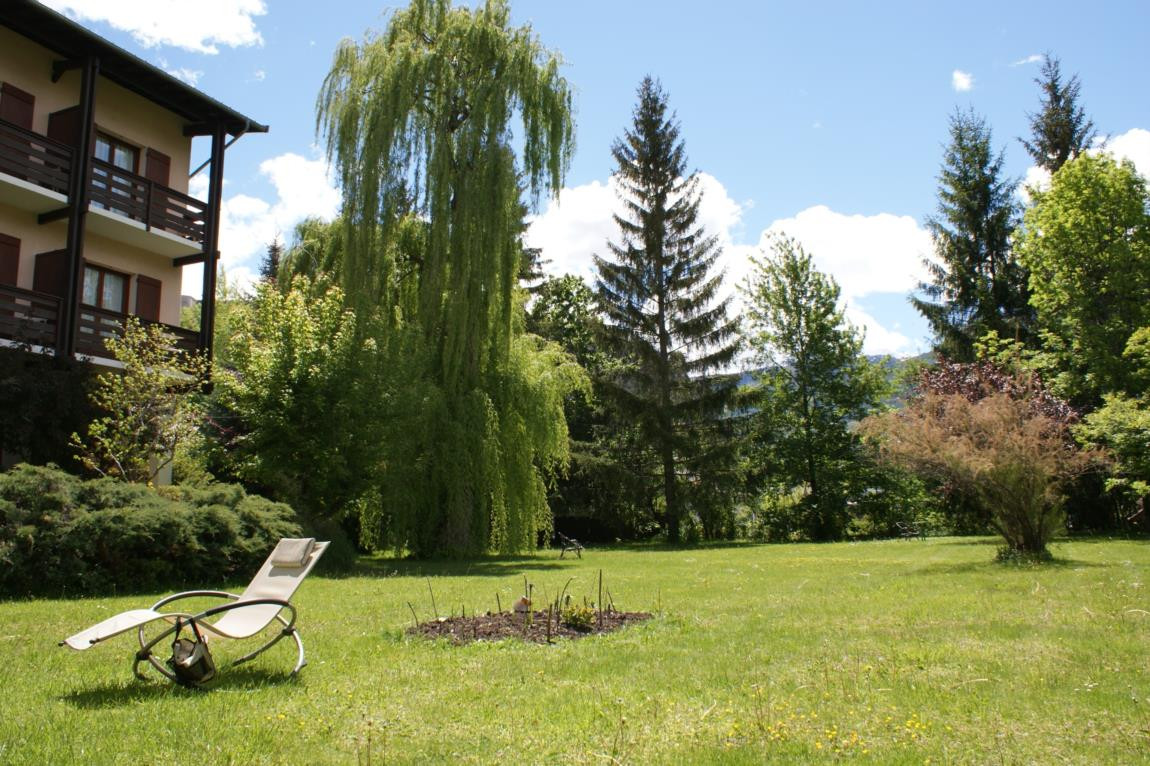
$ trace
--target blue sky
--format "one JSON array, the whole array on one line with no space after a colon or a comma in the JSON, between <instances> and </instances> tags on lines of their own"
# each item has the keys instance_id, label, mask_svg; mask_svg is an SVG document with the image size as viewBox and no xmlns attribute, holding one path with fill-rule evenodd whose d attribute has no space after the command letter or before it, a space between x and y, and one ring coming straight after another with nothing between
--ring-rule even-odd
<instances>
[{"instance_id":1,"label":"blue sky","mask_svg":"<svg viewBox=\"0 0 1150 766\"><path fill-rule=\"evenodd\" d=\"M637 85L646 73L660 79L681 122L690 165L703 174L704 219L724 244L728 280L737 283L768 230L794 234L841 285L850 320L866 328L869 352L909 354L928 348L927 328L905 300L931 247L922 223L932 212L949 114L971 106L989 121L1010 175L1022 180L1033 169L1017 138L1027 135L1027 113L1038 109L1037 58L1048 50L1082 80L1082 102L1111 149L1150 173L1150 105L1144 80L1150 69L1150 2L981 2L692 2L511 0L515 23L530 23L544 44L562 54L576 96L577 150L561 199L542 203L528 240L543 247L552 269L590 275L590 258L613 233L610 144L629 123ZM388 5L342 0L318 3L278 0L47 0L48 5L272 128L269 134L244 137L227 152L223 257L229 276L244 282L256 270L266 243L306 215L334 216L339 196L326 179L322 153L316 144L314 102L338 40L385 27Z\"/></svg>"}]
</instances>

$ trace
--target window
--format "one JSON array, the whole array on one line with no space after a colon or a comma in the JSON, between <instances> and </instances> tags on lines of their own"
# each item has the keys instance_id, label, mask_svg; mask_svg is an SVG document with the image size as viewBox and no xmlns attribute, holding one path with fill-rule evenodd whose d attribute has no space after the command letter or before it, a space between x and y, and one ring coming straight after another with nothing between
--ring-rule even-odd
<instances>
[{"instance_id":1,"label":"window","mask_svg":"<svg viewBox=\"0 0 1150 766\"><path fill-rule=\"evenodd\" d=\"M121 170L134 175L138 167L139 149L103 133L97 133L95 142L94 157L114 167L110 170L106 165L94 165L92 169L92 202L94 206L115 211L129 217L140 218L140 207L142 200L133 196L133 192L136 187L135 180L115 170Z\"/></svg>"},{"instance_id":2,"label":"window","mask_svg":"<svg viewBox=\"0 0 1150 766\"><path fill-rule=\"evenodd\" d=\"M103 133L97 133L94 156L98 159L105 161L120 169L135 173L138 166L139 149Z\"/></svg>"},{"instance_id":3,"label":"window","mask_svg":"<svg viewBox=\"0 0 1150 766\"><path fill-rule=\"evenodd\" d=\"M128 279L127 275L111 271L97 266L85 265L82 295L82 303L89 306L119 313L127 313L127 289Z\"/></svg>"}]
</instances>

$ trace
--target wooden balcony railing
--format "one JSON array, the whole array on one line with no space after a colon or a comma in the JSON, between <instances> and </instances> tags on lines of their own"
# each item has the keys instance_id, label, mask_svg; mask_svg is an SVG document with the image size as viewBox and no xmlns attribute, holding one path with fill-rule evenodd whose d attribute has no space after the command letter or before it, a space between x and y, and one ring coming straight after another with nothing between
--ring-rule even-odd
<instances>
[{"instance_id":1,"label":"wooden balcony railing","mask_svg":"<svg viewBox=\"0 0 1150 766\"><path fill-rule=\"evenodd\" d=\"M203 243L207 207L206 203L93 157L89 191L91 204L143 223L148 230L166 231L197 244ZM67 195L73 151L70 147L0 119L0 172L28 181L61 194Z\"/></svg>"},{"instance_id":2,"label":"wooden balcony railing","mask_svg":"<svg viewBox=\"0 0 1150 766\"><path fill-rule=\"evenodd\" d=\"M0 285L0 337L17 343L43 347L51 349L58 345L59 337L59 316L60 300L54 296L10 286Z\"/></svg>"},{"instance_id":3,"label":"wooden balcony railing","mask_svg":"<svg viewBox=\"0 0 1150 766\"><path fill-rule=\"evenodd\" d=\"M0 285L0 338L18 343L53 349L60 344L60 298L8 285ZM75 349L78 354L95 357L111 358L104 342L109 338L121 336L127 315L84 305L79 308ZM160 324L173 339L173 346L180 350L192 352L200 348L198 332L141 319L144 324Z\"/></svg>"},{"instance_id":4,"label":"wooden balcony railing","mask_svg":"<svg viewBox=\"0 0 1150 766\"><path fill-rule=\"evenodd\" d=\"M89 192L92 204L144 223L147 228L167 231L198 244L203 242L206 213L206 203L124 170L102 160L93 159L91 182Z\"/></svg>"},{"instance_id":5,"label":"wooden balcony railing","mask_svg":"<svg viewBox=\"0 0 1150 766\"><path fill-rule=\"evenodd\" d=\"M105 345L105 339L121 336L127 315L119 313L82 305L78 313L75 347L76 353L96 357L110 357ZM193 352L199 349L199 334L187 329L140 319L143 324L159 324L173 339L174 348L184 351Z\"/></svg>"},{"instance_id":6,"label":"wooden balcony railing","mask_svg":"<svg viewBox=\"0 0 1150 766\"><path fill-rule=\"evenodd\" d=\"M73 151L70 147L33 132L22 129L11 123L0 120L0 172L31 182L60 194L67 195Z\"/></svg>"}]
</instances>

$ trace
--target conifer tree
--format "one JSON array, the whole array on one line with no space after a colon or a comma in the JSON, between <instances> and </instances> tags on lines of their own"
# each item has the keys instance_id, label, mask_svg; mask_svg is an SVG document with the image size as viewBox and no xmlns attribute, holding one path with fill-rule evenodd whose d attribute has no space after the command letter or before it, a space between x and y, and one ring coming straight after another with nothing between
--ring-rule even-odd
<instances>
[{"instance_id":1,"label":"conifer tree","mask_svg":"<svg viewBox=\"0 0 1150 766\"><path fill-rule=\"evenodd\" d=\"M261 264L260 269L260 276L263 281L268 282L274 285L278 277L280 267L284 252L284 248L278 236L267 246L264 259Z\"/></svg>"},{"instance_id":2,"label":"conifer tree","mask_svg":"<svg viewBox=\"0 0 1150 766\"><path fill-rule=\"evenodd\" d=\"M716 239L699 224L700 193L696 174L687 175L685 150L674 114L668 114L667 94L649 76L640 84L632 127L611 147L624 214L615 216L621 240L608 244L610 257L596 257L598 302L605 315L605 347L626 362L625 370L606 382L606 389L624 416L639 427L653 451L665 513L666 530L670 541L678 541L689 510L686 489L707 491L707 480L731 453L731 444L718 433L728 425L723 417L736 389L734 376L718 374L737 354L736 321L727 316L729 299L718 298L723 275L714 268L720 253Z\"/></svg>"},{"instance_id":3,"label":"conifer tree","mask_svg":"<svg viewBox=\"0 0 1150 766\"><path fill-rule=\"evenodd\" d=\"M929 281L918 284L923 297L911 297L912 304L927 319L935 338L935 350L954 361L974 361L974 342L992 330L1004 338L1025 339L1034 320L1028 304L1027 277L1011 250L1011 238L1019 215L1013 193L1015 182L1003 177L1004 155L993 153L991 131L984 119L971 112L955 111L950 120L950 137L939 178L937 215L926 221L934 243L935 257L923 260L929 274Z\"/></svg>"},{"instance_id":4,"label":"conifer tree","mask_svg":"<svg viewBox=\"0 0 1150 766\"><path fill-rule=\"evenodd\" d=\"M1059 58L1053 58L1048 54L1044 59L1040 77L1034 79L1042 91L1041 109L1036 113L1028 114L1033 140L1020 140L1037 165L1044 168L1052 174L1087 148L1095 136L1093 122L1087 118L1084 110L1079 104L1081 84L1076 74L1064 81Z\"/></svg>"}]
</instances>

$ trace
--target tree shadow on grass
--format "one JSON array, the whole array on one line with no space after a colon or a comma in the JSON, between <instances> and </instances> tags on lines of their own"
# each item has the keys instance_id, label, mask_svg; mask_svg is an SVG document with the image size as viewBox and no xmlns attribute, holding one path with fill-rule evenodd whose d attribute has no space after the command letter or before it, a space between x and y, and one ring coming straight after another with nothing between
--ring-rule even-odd
<instances>
[{"instance_id":1,"label":"tree shadow on grass","mask_svg":"<svg viewBox=\"0 0 1150 766\"><path fill-rule=\"evenodd\" d=\"M361 558L356 565L346 576L359 577L410 577L455 576L502 577L520 574L528 571L559 572L570 569L578 564L580 560L576 558L559 559L557 553L555 559L545 560L528 556L513 556L457 560L443 559L377 559Z\"/></svg>"},{"instance_id":2,"label":"tree shadow on grass","mask_svg":"<svg viewBox=\"0 0 1150 766\"><path fill-rule=\"evenodd\" d=\"M965 562L944 562L928 564L911 570L908 574L913 575L963 574L982 573L1001 573L1019 571L1038 572L1043 571L1088 568L1103 568L1111 566L1110 564L1057 557L1048 561L1028 563L1001 562L993 559Z\"/></svg>"},{"instance_id":3,"label":"tree shadow on grass","mask_svg":"<svg viewBox=\"0 0 1150 766\"><path fill-rule=\"evenodd\" d=\"M218 691L249 690L272 686L289 686L299 683L299 678L286 671L275 671L256 668L242 668L221 667L216 679L204 688L186 688L156 677L147 681L141 681L135 678L111 682L87 689L76 690L62 696L61 700L79 709L94 710L120 707L144 701L169 697L186 697L212 693Z\"/></svg>"}]
</instances>

